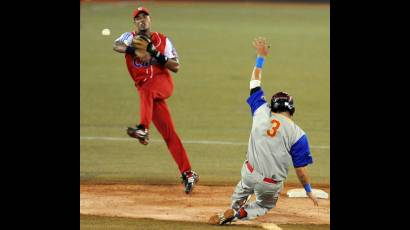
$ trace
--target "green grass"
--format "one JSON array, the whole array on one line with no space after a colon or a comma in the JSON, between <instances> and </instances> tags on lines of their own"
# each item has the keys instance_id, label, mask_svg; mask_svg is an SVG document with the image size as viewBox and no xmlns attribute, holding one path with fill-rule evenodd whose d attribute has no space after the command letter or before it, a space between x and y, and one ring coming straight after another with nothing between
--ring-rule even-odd
<instances>
[{"instance_id":1,"label":"green grass","mask_svg":"<svg viewBox=\"0 0 410 230\"><path fill-rule=\"evenodd\" d=\"M153 31L159 31L169 36L174 42L180 57L181 69L174 77L175 89L174 94L168 101L176 128L182 140L206 140L242 142L248 142L251 119L247 103L249 80L255 57L251 42L255 36L266 36L271 44L271 53L265 63L263 78L263 87L268 96L279 90L287 91L295 97L296 112L294 120L307 132L311 146L329 146L329 102L329 8L324 6L309 6L264 4L186 3L143 3L151 10ZM139 122L139 99L125 65L123 56L112 51L112 41L122 33L132 29L130 15L135 6L129 3L113 4L83 4L81 14L80 43L80 136L126 137L125 127ZM116 142L80 140L80 179L91 181L115 180L154 183L175 183L179 175L175 164L163 143L152 143L146 147L134 142L120 141ZM198 171L204 184L234 184L240 177L240 167L245 158L246 146L185 144L194 169ZM329 183L329 149L311 149L315 163L309 169L313 183ZM106 37L100 35L103 28L111 28L112 36ZM160 140L158 133L152 126L152 139ZM291 169L288 181L298 181Z\"/></svg>"},{"instance_id":2,"label":"green grass","mask_svg":"<svg viewBox=\"0 0 410 230\"><path fill-rule=\"evenodd\" d=\"M110 217L104 217L85 215L80 215L80 230L134 230L138 229L151 230L167 230L171 229L186 230L214 230L218 229L235 230L262 230L262 227L252 226L235 225L219 226L215 226L209 225L205 223L189 222L175 221L168 221L148 219L141 219ZM284 230L329 230L329 225L278 225Z\"/></svg>"},{"instance_id":3,"label":"green grass","mask_svg":"<svg viewBox=\"0 0 410 230\"><path fill-rule=\"evenodd\" d=\"M330 225L301 225L291 224L287 224L285 225L277 225L280 227L284 230L328 230L330 229Z\"/></svg>"},{"instance_id":4,"label":"green grass","mask_svg":"<svg viewBox=\"0 0 410 230\"><path fill-rule=\"evenodd\" d=\"M149 183L175 183L180 175L176 169L176 165L167 150L165 144L156 142L144 147L136 142L110 142L90 141L86 141L81 141L81 152L80 177L84 180L99 180L129 181ZM246 151L246 146L231 146L217 145L213 146L196 144L185 144L186 149L189 153L191 163L199 173L201 172L201 185L224 184L233 184L240 180L240 171ZM324 169L315 169L319 165L329 163L324 152L319 153L315 152L315 158L316 164L312 165L310 172L316 183L327 183L326 172ZM297 180L292 169L290 172L289 181Z\"/></svg>"}]
</instances>

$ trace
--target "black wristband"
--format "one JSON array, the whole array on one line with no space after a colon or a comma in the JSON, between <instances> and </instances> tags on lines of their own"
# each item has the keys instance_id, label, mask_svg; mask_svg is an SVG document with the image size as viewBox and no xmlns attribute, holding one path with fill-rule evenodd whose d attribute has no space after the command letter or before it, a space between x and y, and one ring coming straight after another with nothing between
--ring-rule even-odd
<instances>
[{"instance_id":1,"label":"black wristband","mask_svg":"<svg viewBox=\"0 0 410 230\"><path fill-rule=\"evenodd\" d=\"M157 61L160 65L164 65L168 60L168 59L165 55L161 54L158 50L157 53L153 56Z\"/></svg>"},{"instance_id":2,"label":"black wristband","mask_svg":"<svg viewBox=\"0 0 410 230\"><path fill-rule=\"evenodd\" d=\"M127 46L125 52L125 53L129 54L134 55L135 53L136 48L129 46Z\"/></svg>"},{"instance_id":3,"label":"black wristband","mask_svg":"<svg viewBox=\"0 0 410 230\"><path fill-rule=\"evenodd\" d=\"M151 44L150 42L147 46L147 49L146 49L149 54L154 57L157 53L158 52L153 45L152 41Z\"/></svg>"}]
</instances>

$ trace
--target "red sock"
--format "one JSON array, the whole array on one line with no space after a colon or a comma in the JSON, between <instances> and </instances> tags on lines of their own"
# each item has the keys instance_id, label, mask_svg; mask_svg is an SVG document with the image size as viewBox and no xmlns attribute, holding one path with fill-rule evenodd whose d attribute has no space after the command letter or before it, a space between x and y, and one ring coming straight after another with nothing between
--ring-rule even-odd
<instances>
[{"instance_id":1,"label":"red sock","mask_svg":"<svg viewBox=\"0 0 410 230\"><path fill-rule=\"evenodd\" d=\"M237 215L238 215L238 219L241 219L247 216L247 212L245 211L243 207L241 208L240 208Z\"/></svg>"}]
</instances>

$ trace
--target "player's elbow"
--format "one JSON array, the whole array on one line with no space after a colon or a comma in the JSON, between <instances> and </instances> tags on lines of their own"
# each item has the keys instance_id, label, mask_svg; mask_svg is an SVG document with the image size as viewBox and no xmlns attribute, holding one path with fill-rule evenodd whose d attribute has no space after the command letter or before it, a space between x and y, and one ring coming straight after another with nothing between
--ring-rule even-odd
<instances>
[{"instance_id":1,"label":"player's elbow","mask_svg":"<svg viewBox=\"0 0 410 230\"><path fill-rule=\"evenodd\" d=\"M175 73L177 73L179 70L179 65L173 68L175 69L171 70Z\"/></svg>"},{"instance_id":2,"label":"player's elbow","mask_svg":"<svg viewBox=\"0 0 410 230\"><path fill-rule=\"evenodd\" d=\"M113 46L113 51L119 52L118 46L116 45Z\"/></svg>"},{"instance_id":3,"label":"player's elbow","mask_svg":"<svg viewBox=\"0 0 410 230\"><path fill-rule=\"evenodd\" d=\"M179 63L177 63L173 65L169 68L172 72L177 73L178 72L180 67Z\"/></svg>"},{"instance_id":4,"label":"player's elbow","mask_svg":"<svg viewBox=\"0 0 410 230\"><path fill-rule=\"evenodd\" d=\"M124 53L126 49L126 46L123 44L119 42L115 42L113 45L113 50L119 53Z\"/></svg>"}]
</instances>

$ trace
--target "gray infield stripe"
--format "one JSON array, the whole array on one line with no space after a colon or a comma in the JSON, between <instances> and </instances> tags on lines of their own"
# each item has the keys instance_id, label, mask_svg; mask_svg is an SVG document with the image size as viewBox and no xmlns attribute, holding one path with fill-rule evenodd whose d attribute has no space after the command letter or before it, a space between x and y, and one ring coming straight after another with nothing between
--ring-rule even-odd
<instances>
[{"instance_id":1,"label":"gray infield stripe","mask_svg":"<svg viewBox=\"0 0 410 230\"><path fill-rule=\"evenodd\" d=\"M183 143L188 144L207 144L228 145L234 145L245 146L249 144L246 142L239 142L221 141L217 141L197 140L184 140ZM136 140L131 138L111 137L98 137L84 136L80 136L80 140L89 140L110 141L134 141ZM330 147L328 146L321 146L311 145L310 148L315 149L330 149ZM162 143L165 141L161 140L155 139L150 139L150 142L158 143Z\"/></svg>"}]
</instances>

